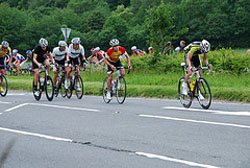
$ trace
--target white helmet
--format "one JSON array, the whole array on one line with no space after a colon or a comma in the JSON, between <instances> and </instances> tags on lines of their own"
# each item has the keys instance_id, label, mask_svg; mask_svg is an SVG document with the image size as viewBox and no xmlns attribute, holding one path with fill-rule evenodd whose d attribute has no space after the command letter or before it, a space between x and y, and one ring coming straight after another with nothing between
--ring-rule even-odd
<instances>
[{"instance_id":1,"label":"white helmet","mask_svg":"<svg viewBox=\"0 0 250 168\"><path fill-rule=\"evenodd\" d=\"M203 39L200 45L201 46L201 50L205 53L208 53L210 50L210 44L207 40Z\"/></svg>"},{"instance_id":2,"label":"white helmet","mask_svg":"<svg viewBox=\"0 0 250 168\"><path fill-rule=\"evenodd\" d=\"M67 45L68 44L64 41L59 41L58 44L59 47L66 47Z\"/></svg>"},{"instance_id":3,"label":"white helmet","mask_svg":"<svg viewBox=\"0 0 250 168\"><path fill-rule=\"evenodd\" d=\"M19 53L18 52L18 50L17 49L13 49L12 53L15 54Z\"/></svg>"},{"instance_id":4,"label":"white helmet","mask_svg":"<svg viewBox=\"0 0 250 168\"><path fill-rule=\"evenodd\" d=\"M76 37L72 39L71 42L73 44L80 44L81 42L79 37Z\"/></svg>"},{"instance_id":5,"label":"white helmet","mask_svg":"<svg viewBox=\"0 0 250 168\"><path fill-rule=\"evenodd\" d=\"M119 40L117 39L112 39L109 44L111 44L109 45L113 47L119 45Z\"/></svg>"},{"instance_id":6,"label":"white helmet","mask_svg":"<svg viewBox=\"0 0 250 168\"><path fill-rule=\"evenodd\" d=\"M2 44L1 42L2 47L7 48L9 47L9 43L6 41L2 41Z\"/></svg>"},{"instance_id":7,"label":"white helmet","mask_svg":"<svg viewBox=\"0 0 250 168\"><path fill-rule=\"evenodd\" d=\"M39 45L42 47L47 47L48 45L48 41L46 39L42 38L39 40Z\"/></svg>"},{"instance_id":8,"label":"white helmet","mask_svg":"<svg viewBox=\"0 0 250 168\"><path fill-rule=\"evenodd\" d=\"M148 51L152 50L153 48L152 47L148 47Z\"/></svg>"},{"instance_id":9,"label":"white helmet","mask_svg":"<svg viewBox=\"0 0 250 168\"><path fill-rule=\"evenodd\" d=\"M100 51L100 47L97 47L93 50L96 51Z\"/></svg>"},{"instance_id":10,"label":"white helmet","mask_svg":"<svg viewBox=\"0 0 250 168\"><path fill-rule=\"evenodd\" d=\"M135 46L133 46L132 45L131 50L136 50L138 48Z\"/></svg>"}]
</instances>

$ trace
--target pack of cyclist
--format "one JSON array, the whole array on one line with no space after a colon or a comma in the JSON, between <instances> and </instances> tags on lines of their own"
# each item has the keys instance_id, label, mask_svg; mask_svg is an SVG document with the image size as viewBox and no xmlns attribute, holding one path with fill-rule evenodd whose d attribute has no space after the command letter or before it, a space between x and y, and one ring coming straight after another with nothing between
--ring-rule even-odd
<instances>
[{"instance_id":1,"label":"pack of cyclist","mask_svg":"<svg viewBox=\"0 0 250 168\"><path fill-rule=\"evenodd\" d=\"M20 70L21 65L29 60L32 60L32 68L34 72L34 92L36 92L36 87L38 83L39 73L39 69L42 65L46 66L49 73L50 71L50 63L54 64L54 77L53 82L56 83L58 72L58 67L62 67L65 68L66 78L71 78L72 76L70 73L73 66L76 71L80 72L80 66L86 64L85 50L81 43L80 38L76 38L71 39L71 44L69 45L64 41L59 41L57 46L52 50L49 46L49 44L47 40L43 38L40 39L39 42L33 50L33 53L30 49L26 52L27 58L25 59L19 54L17 50L13 50L12 52L7 41L3 41L0 46L0 73L4 73L5 68L4 66L7 62L9 65L12 61L12 59L16 59L15 61ZM111 99L110 90L112 79L112 74L116 69L120 71L121 78L125 75L125 71L120 59L121 57L125 57L127 61L128 65L128 70L132 68L129 56L125 48L119 45L119 39L112 39L109 43L111 47L105 52L100 49L100 47L92 48L91 51L92 54L88 57L88 60L94 60L95 64L98 65L102 63L106 64L107 68L107 73L108 77L107 84L107 99ZM206 66L212 69L212 65L208 61L208 54L207 54L210 50L210 44L207 40L203 40L199 42L194 42L190 44L184 48L185 55L184 57L187 71L185 79L185 83L183 83L183 94L186 95L190 76L192 73L192 67L198 68L202 65L199 56L201 53L203 56L203 60ZM6 59L5 56L10 54L10 57ZM0 92L1 90L1 80L0 82ZM135 46L131 47L134 51ZM66 82L65 84L66 88L68 85Z\"/></svg>"}]
</instances>

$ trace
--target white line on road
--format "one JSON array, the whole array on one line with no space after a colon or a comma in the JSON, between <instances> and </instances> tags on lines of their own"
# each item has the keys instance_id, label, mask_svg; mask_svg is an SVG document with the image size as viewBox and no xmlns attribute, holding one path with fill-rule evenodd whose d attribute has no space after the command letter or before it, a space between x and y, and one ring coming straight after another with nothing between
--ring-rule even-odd
<instances>
[{"instance_id":1,"label":"white line on road","mask_svg":"<svg viewBox=\"0 0 250 168\"><path fill-rule=\"evenodd\" d=\"M69 139L68 139L57 137L47 135L35 133L23 131L16 130L7 128L0 127L0 130L3 131L15 133L25 135L36 137L47 139L59 141L69 142L73 142L73 140Z\"/></svg>"},{"instance_id":2,"label":"white line on road","mask_svg":"<svg viewBox=\"0 0 250 168\"><path fill-rule=\"evenodd\" d=\"M9 112L24 106L28 105L28 103L22 103L24 104L20 104L11 108L5 110L5 112Z\"/></svg>"},{"instance_id":3,"label":"white line on road","mask_svg":"<svg viewBox=\"0 0 250 168\"><path fill-rule=\"evenodd\" d=\"M0 101L0 104L11 104L13 102L6 102Z\"/></svg>"},{"instance_id":4,"label":"white line on road","mask_svg":"<svg viewBox=\"0 0 250 168\"><path fill-rule=\"evenodd\" d=\"M40 106L49 107L56 108L65 109L72 110L87 111L94 112L98 112L101 110L86 108L74 107L66 106L58 105L48 104L32 103L22 103L24 104L20 104L11 108L5 110L5 112L9 112L17 109L27 105Z\"/></svg>"},{"instance_id":5,"label":"white line on road","mask_svg":"<svg viewBox=\"0 0 250 168\"><path fill-rule=\"evenodd\" d=\"M26 95L26 93L8 93L8 96L21 96Z\"/></svg>"},{"instance_id":6,"label":"white line on road","mask_svg":"<svg viewBox=\"0 0 250 168\"><path fill-rule=\"evenodd\" d=\"M137 155L147 157L147 158L158 159L166 161L174 162L184 164L190 166L200 167L205 168L219 168L219 167L203 164L201 164L189 161L177 159L164 156L160 155L153 154L141 152L135 152Z\"/></svg>"},{"instance_id":7,"label":"white line on road","mask_svg":"<svg viewBox=\"0 0 250 168\"><path fill-rule=\"evenodd\" d=\"M50 107L64 109L72 110L87 111L94 112L98 112L101 110L86 108L77 107L65 106L59 105L47 104L33 103L27 103L30 105L39 106Z\"/></svg>"},{"instance_id":8,"label":"white line on road","mask_svg":"<svg viewBox=\"0 0 250 168\"><path fill-rule=\"evenodd\" d=\"M196 112L202 112L213 113L223 115L230 115L245 116L250 116L250 112L246 111L226 111L212 110L198 109L190 108L174 107L163 107L164 109L171 110L178 110Z\"/></svg>"},{"instance_id":9,"label":"white line on road","mask_svg":"<svg viewBox=\"0 0 250 168\"><path fill-rule=\"evenodd\" d=\"M186 165L199 167L206 168L218 168L218 167L202 164L197 163L189 161L182 160L173 158L171 158L164 156L153 154L141 152L132 152L139 156L141 156L149 158L155 158L160 159L166 161L174 162L184 164ZM1 127L0 126L0 131L10 132L13 133L30 136L51 140L66 142L67 142L71 143L76 142L71 139L63 138L52 136L47 135L43 134L29 132L12 129Z\"/></svg>"},{"instance_id":10,"label":"white line on road","mask_svg":"<svg viewBox=\"0 0 250 168\"><path fill-rule=\"evenodd\" d=\"M145 115L144 115L143 114L138 116L142 117L153 118L162 119L169 120L180 121L189 122L198 123L209 124L216 125L229 126L233 127L246 128L250 129L250 126L244 125L235 124L231 123L223 123L217 122L207 121L197 120L187 119L181 118L177 118L162 116Z\"/></svg>"}]
</instances>

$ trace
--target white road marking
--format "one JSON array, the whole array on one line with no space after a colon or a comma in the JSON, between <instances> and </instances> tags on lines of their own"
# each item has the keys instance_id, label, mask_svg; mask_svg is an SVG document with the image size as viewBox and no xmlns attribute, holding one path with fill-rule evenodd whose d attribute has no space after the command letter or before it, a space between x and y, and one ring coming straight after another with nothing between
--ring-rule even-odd
<instances>
[{"instance_id":1,"label":"white road marking","mask_svg":"<svg viewBox=\"0 0 250 168\"><path fill-rule=\"evenodd\" d=\"M0 113L1 116L3 114L1 113Z\"/></svg>"},{"instance_id":2,"label":"white road marking","mask_svg":"<svg viewBox=\"0 0 250 168\"><path fill-rule=\"evenodd\" d=\"M26 93L8 93L8 96L21 96L26 95Z\"/></svg>"},{"instance_id":3,"label":"white road marking","mask_svg":"<svg viewBox=\"0 0 250 168\"><path fill-rule=\"evenodd\" d=\"M24 104L20 104L11 108L5 110L5 112L9 112L15 110L19 108L27 105L38 106L50 107L55 108L65 109L72 110L86 111L93 112L98 112L101 110L86 108L76 107L66 106L58 105L48 104L32 103L22 103Z\"/></svg>"},{"instance_id":4,"label":"white road marking","mask_svg":"<svg viewBox=\"0 0 250 168\"><path fill-rule=\"evenodd\" d=\"M197 120L187 119L181 118L177 118L162 116L145 115L143 115L143 114L138 116L141 116L139 117L155 118L169 120L180 121L189 122L198 123L209 124L216 125L229 126L233 127L246 128L250 129L250 126L246 125L242 125L230 123L223 123L217 122L207 121Z\"/></svg>"},{"instance_id":5,"label":"white road marking","mask_svg":"<svg viewBox=\"0 0 250 168\"><path fill-rule=\"evenodd\" d=\"M213 113L223 115L229 115L244 116L250 116L250 112L246 111L228 111L212 110L198 109L190 108L174 107L163 107L164 109L171 110L176 110L189 111L202 112Z\"/></svg>"},{"instance_id":6,"label":"white road marking","mask_svg":"<svg viewBox=\"0 0 250 168\"><path fill-rule=\"evenodd\" d=\"M22 103L24 104L20 104L11 108L5 110L5 112L9 112L24 106L28 105L28 103Z\"/></svg>"},{"instance_id":7,"label":"white road marking","mask_svg":"<svg viewBox=\"0 0 250 168\"><path fill-rule=\"evenodd\" d=\"M36 137L47 139L59 141L69 142L73 142L73 140L69 139L68 139L57 137L47 135L35 133L23 131L16 130L7 128L0 127L0 130L3 131L14 133L19 134L31 136Z\"/></svg>"},{"instance_id":8,"label":"white road marking","mask_svg":"<svg viewBox=\"0 0 250 168\"><path fill-rule=\"evenodd\" d=\"M0 104L11 104L13 102L6 102L0 101Z\"/></svg>"},{"instance_id":9,"label":"white road marking","mask_svg":"<svg viewBox=\"0 0 250 168\"><path fill-rule=\"evenodd\" d=\"M172 158L171 158L164 156L153 154L141 152L132 152L139 156L141 156L149 158L154 158L166 161L174 162L187 165L190 166L200 167L205 168L219 168L214 166L209 165L201 164L189 161ZM30 136L40 138L51 140L66 142L72 143L75 142L77 142L70 139L58 137L42 134L29 132L12 129L1 127L0 126L0 131L10 132L13 133Z\"/></svg>"},{"instance_id":10,"label":"white road marking","mask_svg":"<svg viewBox=\"0 0 250 168\"><path fill-rule=\"evenodd\" d=\"M140 152L136 152L135 151L136 155L147 157L147 158L158 159L162 160L167 161L183 164L190 166L205 168L219 168L219 167L203 164L193 162L184 160L177 159L164 156L160 155L153 154L149 153Z\"/></svg>"},{"instance_id":11,"label":"white road marking","mask_svg":"<svg viewBox=\"0 0 250 168\"><path fill-rule=\"evenodd\" d=\"M33 103L28 103L29 105L38 106L50 107L64 109L72 110L87 111L94 112L98 112L101 110L95 109L85 108L77 107L65 106L59 105L47 104Z\"/></svg>"}]
</instances>

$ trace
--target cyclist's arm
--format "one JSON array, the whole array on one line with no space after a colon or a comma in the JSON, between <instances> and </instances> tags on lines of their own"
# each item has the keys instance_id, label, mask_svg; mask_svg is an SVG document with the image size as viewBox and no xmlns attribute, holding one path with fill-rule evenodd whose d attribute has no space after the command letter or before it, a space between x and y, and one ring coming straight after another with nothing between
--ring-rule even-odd
<instances>
[{"instance_id":1,"label":"cyclist's arm","mask_svg":"<svg viewBox=\"0 0 250 168\"><path fill-rule=\"evenodd\" d=\"M51 52L49 52L49 57L52 63L55 64L55 61Z\"/></svg>"},{"instance_id":2,"label":"cyclist's arm","mask_svg":"<svg viewBox=\"0 0 250 168\"><path fill-rule=\"evenodd\" d=\"M130 58L127 52L125 50L125 53L124 53L126 57L129 69L130 67L131 69L131 65Z\"/></svg>"},{"instance_id":3,"label":"cyclist's arm","mask_svg":"<svg viewBox=\"0 0 250 168\"><path fill-rule=\"evenodd\" d=\"M187 66L189 70L190 68L192 65L191 66L191 61L193 54L193 53L189 51L187 55Z\"/></svg>"},{"instance_id":4,"label":"cyclist's arm","mask_svg":"<svg viewBox=\"0 0 250 168\"><path fill-rule=\"evenodd\" d=\"M39 68L41 65L37 60L37 56L39 56L35 53L34 53L33 57L33 61Z\"/></svg>"},{"instance_id":5,"label":"cyclist's arm","mask_svg":"<svg viewBox=\"0 0 250 168\"><path fill-rule=\"evenodd\" d=\"M106 64L110 67L114 67L107 59L107 57L110 57L106 54L108 53L105 53L105 57L104 62Z\"/></svg>"},{"instance_id":6,"label":"cyclist's arm","mask_svg":"<svg viewBox=\"0 0 250 168\"><path fill-rule=\"evenodd\" d=\"M208 61L208 55L209 54L205 53L204 52L203 59L206 66L209 64Z\"/></svg>"}]
</instances>

